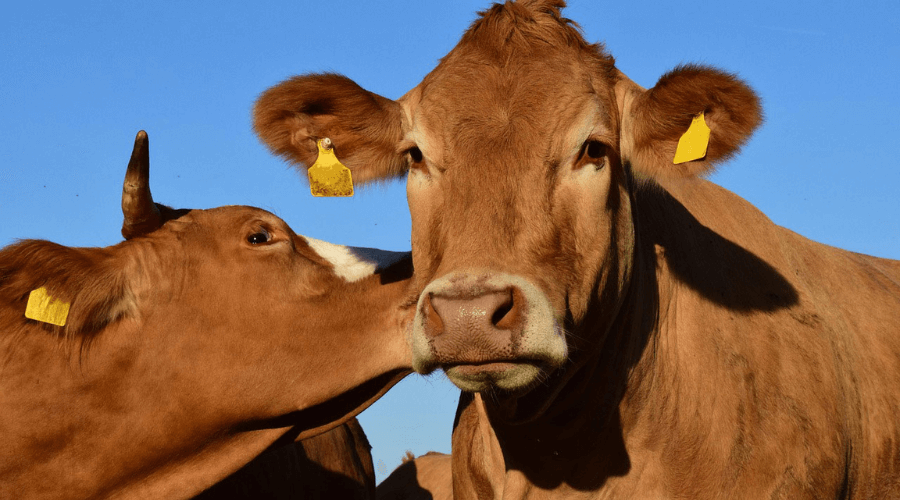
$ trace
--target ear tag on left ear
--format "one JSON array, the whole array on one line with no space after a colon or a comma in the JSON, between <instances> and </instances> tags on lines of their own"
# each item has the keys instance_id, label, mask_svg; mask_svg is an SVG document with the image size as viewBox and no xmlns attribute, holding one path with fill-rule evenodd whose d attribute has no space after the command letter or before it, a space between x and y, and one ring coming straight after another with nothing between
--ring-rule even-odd
<instances>
[{"instance_id":1,"label":"ear tag on left ear","mask_svg":"<svg viewBox=\"0 0 900 500\"><path fill-rule=\"evenodd\" d=\"M335 155L332 142L328 137L317 141L318 156L313 166L308 169L308 176L312 195L319 197L346 197L353 196L353 187L351 171L340 162Z\"/></svg>"},{"instance_id":2,"label":"ear tag on left ear","mask_svg":"<svg viewBox=\"0 0 900 500\"><path fill-rule=\"evenodd\" d=\"M26 318L51 324L58 326L65 326L70 304L51 297L45 288L42 287L30 292L25 313Z\"/></svg>"},{"instance_id":3,"label":"ear tag on left ear","mask_svg":"<svg viewBox=\"0 0 900 500\"><path fill-rule=\"evenodd\" d=\"M710 136L710 130L705 121L704 115L702 112L694 118L687 131L683 134L679 140L673 161L674 165L703 158L706 154Z\"/></svg>"}]
</instances>

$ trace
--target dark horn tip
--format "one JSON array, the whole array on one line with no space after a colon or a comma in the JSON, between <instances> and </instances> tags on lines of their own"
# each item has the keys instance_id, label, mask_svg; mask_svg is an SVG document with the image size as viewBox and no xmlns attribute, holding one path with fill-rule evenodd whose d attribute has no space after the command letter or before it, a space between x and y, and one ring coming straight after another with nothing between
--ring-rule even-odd
<instances>
[{"instance_id":1,"label":"dark horn tip","mask_svg":"<svg viewBox=\"0 0 900 500\"><path fill-rule=\"evenodd\" d=\"M149 144L148 135L144 130L140 130L135 136L134 147L134 151L137 152L138 150L147 149Z\"/></svg>"}]
</instances>

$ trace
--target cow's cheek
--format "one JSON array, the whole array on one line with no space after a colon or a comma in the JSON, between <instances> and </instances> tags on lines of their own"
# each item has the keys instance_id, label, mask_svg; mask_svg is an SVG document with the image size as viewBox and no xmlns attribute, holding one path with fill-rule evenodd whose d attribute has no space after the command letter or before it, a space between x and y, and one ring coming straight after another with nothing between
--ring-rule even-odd
<instances>
[{"instance_id":1,"label":"cow's cheek","mask_svg":"<svg viewBox=\"0 0 900 500\"><path fill-rule=\"evenodd\" d=\"M427 174L413 171L409 174L407 182L407 195L412 227L411 243L414 268L418 279L431 280L441 257L440 253L441 249L440 241L442 237L439 233L442 223L442 218L450 215L443 212L443 194L438 185L438 180Z\"/></svg>"},{"instance_id":2,"label":"cow's cheek","mask_svg":"<svg viewBox=\"0 0 900 500\"><path fill-rule=\"evenodd\" d=\"M592 166L571 172L561 181L556 190L557 206L564 207L559 213L565 220L559 222L568 227L562 234L569 240L563 247L569 249L572 281L568 285L567 295L569 311L576 322L583 318L588 308L594 286L603 273L607 272L615 216L610 203L610 188L613 183L608 169L595 170Z\"/></svg>"}]
</instances>

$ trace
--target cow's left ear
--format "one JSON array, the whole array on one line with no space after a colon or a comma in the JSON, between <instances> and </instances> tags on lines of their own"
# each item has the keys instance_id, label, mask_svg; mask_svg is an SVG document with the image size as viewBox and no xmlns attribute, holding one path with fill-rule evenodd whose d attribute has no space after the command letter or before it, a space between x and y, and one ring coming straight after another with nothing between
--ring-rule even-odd
<instances>
[{"instance_id":1,"label":"cow's left ear","mask_svg":"<svg viewBox=\"0 0 900 500\"><path fill-rule=\"evenodd\" d=\"M661 77L653 88L645 90L620 73L615 88L621 119L621 153L624 159L630 162L635 172L649 177L687 177L701 175L710 171L719 163L734 156L762 121L762 112L759 99L751 88L733 75L714 68L696 65L679 66ZM700 113L710 130L706 154L698 159L676 164L674 160L679 141Z\"/></svg>"},{"instance_id":2,"label":"cow's left ear","mask_svg":"<svg viewBox=\"0 0 900 500\"><path fill-rule=\"evenodd\" d=\"M396 150L402 138L402 112L397 102L365 90L348 78L341 75L325 73L300 76L289 79L265 91L257 100L254 110L254 128L261 141L274 153L283 157L300 167L310 168L318 156L317 142L325 137L331 139L337 159L352 171L354 183L400 176L406 172L407 166L404 156Z\"/></svg>"},{"instance_id":3,"label":"cow's left ear","mask_svg":"<svg viewBox=\"0 0 900 500\"><path fill-rule=\"evenodd\" d=\"M25 316L44 325L49 329L71 338L90 338L109 324L121 318L135 313L136 305L122 262L116 260L112 248L72 248L41 240L27 240L5 248L0 254L0 302L8 301ZM37 297L32 297L33 291L38 291Z\"/></svg>"}]
</instances>

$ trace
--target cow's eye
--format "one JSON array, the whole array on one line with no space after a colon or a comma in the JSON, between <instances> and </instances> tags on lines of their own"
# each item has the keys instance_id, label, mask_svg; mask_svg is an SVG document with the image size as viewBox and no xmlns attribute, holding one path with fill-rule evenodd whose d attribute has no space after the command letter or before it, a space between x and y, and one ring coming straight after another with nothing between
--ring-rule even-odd
<instances>
[{"instance_id":1,"label":"cow's eye","mask_svg":"<svg viewBox=\"0 0 900 500\"><path fill-rule=\"evenodd\" d=\"M407 153L410 159L413 164L420 164L424 159L423 154L419 148L414 146L408 150L407 149Z\"/></svg>"},{"instance_id":2,"label":"cow's eye","mask_svg":"<svg viewBox=\"0 0 900 500\"><path fill-rule=\"evenodd\" d=\"M606 154L606 145L598 141L591 140L593 141L588 141L587 145L585 149L585 155L592 159L598 159L604 157Z\"/></svg>"},{"instance_id":3,"label":"cow's eye","mask_svg":"<svg viewBox=\"0 0 900 500\"><path fill-rule=\"evenodd\" d=\"M271 240L271 236L269 232L264 229L260 229L260 230L252 234L247 237L247 242L253 245L263 244L267 243Z\"/></svg>"},{"instance_id":4,"label":"cow's eye","mask_svg":"<svg viewBox=\"0 0 900 500\"><path fill-rule=\"evenodd\" d=\"M580 168L587 164L593 164L597 170L601 169L605 164L607 153L607 146L602 142L595 140L587 140L583 146L576 164L576 169Z\"/></svg>"}]
</instances>

